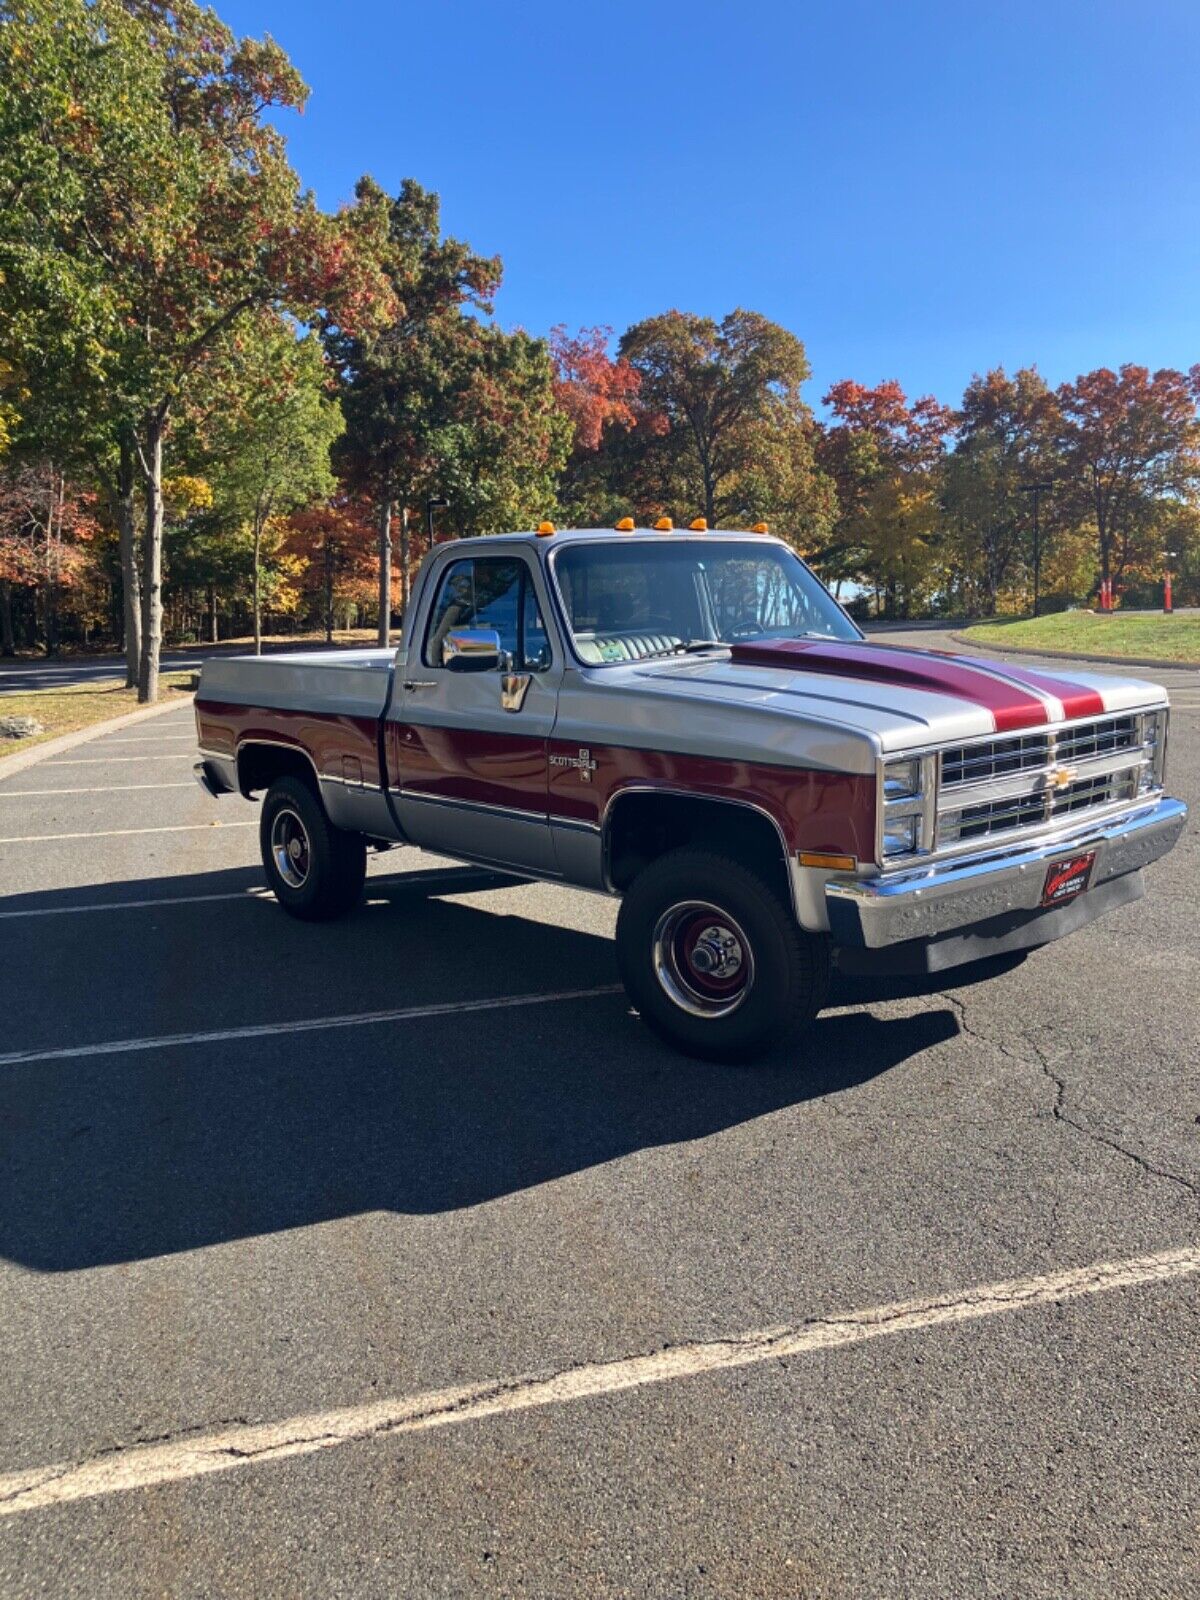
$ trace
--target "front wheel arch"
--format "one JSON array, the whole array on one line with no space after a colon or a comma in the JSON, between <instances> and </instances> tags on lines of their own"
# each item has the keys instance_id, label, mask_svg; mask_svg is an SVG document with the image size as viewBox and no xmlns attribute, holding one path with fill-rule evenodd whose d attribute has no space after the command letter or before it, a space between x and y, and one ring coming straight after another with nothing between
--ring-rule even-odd
<instances>
[{"instance_id":1,"label":"front wheel arch","mask_svg":"<svg viewBox=\"0 0 1200 1600\"><path fill-rule=\"evenodd\" d=\"M699 1058L730 1061L755 1059L780 1045L790 1044L827 1002L832 965L829 936L804 932L769 880L753 867L726 854L684 847L659 858L634 879L622 903L617 922L617 962L629 998L648 1026L674 1047ZM706 962L694 959L702 951Z\"/></svg>"}]
</instances>

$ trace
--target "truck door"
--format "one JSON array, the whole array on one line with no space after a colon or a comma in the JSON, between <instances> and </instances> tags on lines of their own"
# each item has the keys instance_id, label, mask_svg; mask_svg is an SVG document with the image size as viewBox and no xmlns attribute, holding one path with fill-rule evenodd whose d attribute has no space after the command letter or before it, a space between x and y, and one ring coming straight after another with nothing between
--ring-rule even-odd
<instances>
[{"instance_id":1,"label":"truck door","mask_svg":"<svg viewBox=\"0 0 1200 1600\"><path fill-rule=\"evenodd\" d=\"M548 741L555 719L563 661L562 644L547 629L548 608L537 564L519 550L503 554L443 558L424 588L433 600L422 608L392 704L389 753L395 804L407 838L426 848L544 873L556 871L548 818ZM499 641L500 660L485 653Z\"/></svg>"}]
</instances>

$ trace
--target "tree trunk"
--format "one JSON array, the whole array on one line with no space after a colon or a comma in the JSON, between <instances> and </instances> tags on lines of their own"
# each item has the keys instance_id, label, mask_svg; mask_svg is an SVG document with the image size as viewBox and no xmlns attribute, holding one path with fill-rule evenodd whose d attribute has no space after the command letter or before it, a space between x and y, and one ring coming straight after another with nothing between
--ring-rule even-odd
<instances>
[{"instance_id":1,"label":"tree trunk","mask_svg":"<svg viewBox=\"0 0 1200 1600\"><path fill-rule=\"evenodd\" d=\"M165 417L156 410L147 414L144 445L145 513L142 559L141 621L141 646L138 682L138 699L142 704L157 701L162 630L162 566L164 513L162 487L163 440L166 424Z\"/></svg>"},{"instance_id":2,"label":"tree trunk","mask_svg":"<svg viewBox=\"0 0 1200 1600\"><path fill-rule=\"evenodd\" d=\"M261 558L262 526L261 519L256 517L254 526L253 549L253 578L252 593L253 615L254 652L257 656L262 654L261 576Z\"/></svg>"},{"instance_id":3,"label":"tree trunk","mask_svg":"<svg viewBox=\"0 0 1200 1600\"><path fill-rule=\"evenodd\" d=\"M327 533L324 548L324 625L326 642L332 645L333 637L334 617L333 613L334 595L333 572L333 549Z\"/></svg>"},{"instance_id":4,"label":"tree trunk","mask_svg":"<svg viewBox=\"0 0 1200 1600\"><path fill-rule=\"evenodd\" d=\"M379 601L378 644L386 649L390 644L391 580L391 539L392 493L391 471L389 466L384 472L379 517L379 577L378 581Z\"/></svg>"},{"instance_id":5,"label":"tree trunk","mask_svg":"<svg viewBox=\"0 0 1200 1600\"><path fill-rule=\"evenodd\" d=\"M15 656L15 639L13 627L12 604L12 582L4 579L0 584L0 656L9 657Z\"/></svg>"},{"instance_id":6,"label":"tree trunk","mask_svg":"<svg viewBox=\"0 0 1200 1600\"><path fill-rule=\"evenodd\" d=\"M716 523L715 506L715 482L707 467L704 468L704 488L705 502L704 517L710 529L715 527Z\"/></svg>"},{"instance_id":7,"label":"tree trunk","mask_svg":"<svg viewBox=\"0 0 1200 1600\"><path fill-rule=\"evenodd\" d=\"M207 594L209 618L209 632L210 642L214 644L219 641L219 630L217 612L215 583L209 582L207 590Z\"/></svg>"},{"instance_id":8,"label":"tree trunk","mask_svg":"<svg viewBox=\"0 0 1200 1600\"><path fill-rule=\"evenodd\" d=\"M135 529L135 473L133 451L126 437L121 442L115 507L121 568L126 687L134 687L139 679L141 648L141 588Z\"/></svg>"}]
</instances>

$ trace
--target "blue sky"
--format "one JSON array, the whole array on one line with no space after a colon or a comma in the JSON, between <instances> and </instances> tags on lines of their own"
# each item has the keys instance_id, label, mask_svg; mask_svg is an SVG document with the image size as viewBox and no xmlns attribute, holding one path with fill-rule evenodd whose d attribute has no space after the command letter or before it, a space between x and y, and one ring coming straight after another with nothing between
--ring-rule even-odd
<instances>
[{"instance_id":1,"label":"blue sky","mask_svg":"<svg viewBox=\"0 0 1200 1600\"><path fill-rule=\"evenodd\" d=\"M782 321L805 340L814 371L812 404L836 378L899 378L907 389L954 401L973 371L1035 362L1054 383L1102 363L1186 366L1200 360L1200 12L1197 0L837 0L647 1L594 3L357 0L217 0L218 11L239 32L277 37L313 87L307 113L284 121L295 166L327 208L347 199L364 169L390 190L409 174L442 194L445 227L506 263L498 317L541 334L554 323L625 325L672 305L717 316L740 304Z\"/></svg>"}]
</instances>

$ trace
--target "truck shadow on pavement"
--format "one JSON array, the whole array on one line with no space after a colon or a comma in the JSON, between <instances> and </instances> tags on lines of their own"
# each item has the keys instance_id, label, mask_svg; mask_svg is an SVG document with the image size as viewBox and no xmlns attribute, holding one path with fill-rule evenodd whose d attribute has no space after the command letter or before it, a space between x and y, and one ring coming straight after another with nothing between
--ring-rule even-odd
<instances>
[{"instance_id":1,"label":"truck shadow on pavement","mask_svg":"<svg viewBox=\"0 0 1200 1600\"><path fill-rule=\"evenodd\" d=\"M396 1023L195 1043L143 1051L12 1063L0 1067L0 1254L35 1271L58 1272L129 1262L378 1210L428 1215L474 1206L649 1148L693 1140L822 1097L848 1092L959 1032L955 1015L945 1004L887 1020L859 1010L821 1017L803 1047L803 1058L730 1069L683 1059L658 1044L617 994L507 1010L454 1013ZM41 1019L55 972L69 966L85 996L83 1013L44 1022L32 1039L7 1029L6 1051L227 1028L279 1019L606 985L616 981L612 944L602 936L479 905L434 897L466 882L461 870L452 878L376 885L392 905L369 908L333 928L297 925L261 899L144 913L34 918L22 923L32 996L24 1015ZM121 884L121 899L213 895L254 882L258 874L239 871ZM839 981L833 1004L846 1006L920 992L916 984ZM30 910L97 900L96 888L21 896ZM303 1012L280 1004L281 987L309 998ZM476 888L512 883L475 872ZM220 1003L236 973L235 1007ZM190 990L175 979L184 964L192 971Z\"/></svg>"}]
</instances>

